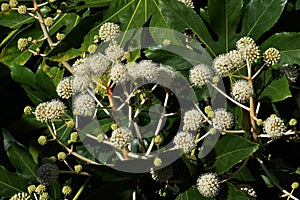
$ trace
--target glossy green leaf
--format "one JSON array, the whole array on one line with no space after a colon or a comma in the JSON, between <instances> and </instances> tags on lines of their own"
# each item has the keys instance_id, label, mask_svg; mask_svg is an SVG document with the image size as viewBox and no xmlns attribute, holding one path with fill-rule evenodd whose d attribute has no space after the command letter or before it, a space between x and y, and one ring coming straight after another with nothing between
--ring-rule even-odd
<instances>
[{"instance_id":1,"label":"glossy green leaf","mask_svg":"<svg viewBox=\"0 0 300 200\"><path fill-rule=\"evenodd\" d=\"M190 188L184 192L179 194L176 199L177 200L203 200L207 199L205 197L201 195L197 189L198 188L192 187Z\"/></svg>"},{"instance_id":2,"label":"glossy green leaf","mask_svg":"<svg viewBox=\"0 0 300 200\"><path fill-rule=\"evenodd\" d=\"M8 172L3 166L0 166L0 196L9 198L15 194L19 192L25 192L27 189L27 182L24 178L13 173Z\"/></svg>"},{"instance_id":3,"label":"glossy green leaf","mask_svg":"<svg viewBox=\"0 0 300 200\"><path fill-rule=\"evenodd\" d=\"M247 181L248 182L255 181L255 179L252 175L250 170L246 165L238 174L233 177L233 179L234 179L241 181L245 181L243 182Z\"/></svg>"},{"instance_id":4,"label":"glossy green leaf","mask_svg":"<svg viewBox=\"0 0 300 200\"><path fill-rule=\"evenodd\" d=\"M261 73L257 79L258 80L254 80L254 82L257 88L257 99L260 100L265 100L275 102L281 101L286 99L287 98L292 96L290 91L289 89L289 85L288 81L285 77L280 75L277 71L270 69L267 70L262 72Z\"/></svg>"},{"instance_id":5,"label":"glossy green leaf","mask_svg":"<svg viewBox=\"0 0 300 200\"><path fill-rule=\"evenodd\" d=\"M300 8L300 0L297 0L295 6L296 10L299 10Z\"/></svg>"},{"instance_id":6,"label":"glossy green leaf","mask_svg":"<svg viewBox=\"0 0 300 200\"><path fill-rule=\"evenodd\" d=\"M22 176L28 180L33 181L33 182L36 181L36 175L37 165L30 154L27 149L20 145L16 143L12 143L8 150L7 151L8 156L13 164L17 170Z\"/></svg>"},{"instance_id":7,"label":"glossy green leaf","mask_svg":"<svg viewBox=\"0 0 300 200\"><path fill-rule=\"evenodd\" d=\"M59 199L59 198L61 195L61 187L59 183L59 182L56 181L56 182L50 184L49 187L48 191L51 198L54 199Z\"/></svg>"},{"instance_id":8,"label":"glossy green leaf","mask_svg":"<svg viewBox=\"0 0 300 200\"><path fill-rule=\"evenodd\" d=\"M228 191L227 198L225 199L240 200L248 200L248 199L244 194L244 193L236 189L232 183L228 182L227 183Z\"/></svg>"},{"instance_id":9,"label":"glossy green leaf","mask_svg":"<svg viewBox=\"0 0 300 200\"><path fill-rule=\"evenodd\" d=\"M215 167L216 171L217 174L221 174L225 172L238 163L249 156L253 153L258 149L259 145L251 142L246 139L239 136L234 135L230 134L228 134L224 136L216 143L214 149L216 153L216 159L213 166Z\"/></svg>"},{"instance_id":10,"label":"glossy green leaf","mask_svg":"<svg viewBox=\"0 0 300 200\"><path fill-rule=\"evenodd\" d=\"M241 31L240 36L249 36L253 38L255 40L259 39L261 35L267 31L276 23L280 16L287 2L287 0L252 0L247 6L245 12L245 14L242 20L242 27Z\"/></svg>"},{"instance_id":11,"label":"glossy green leaf","mask_svg":"<svg viewBox=\"0 0 300 200\"><path fill-rule=\"evenodd\" d=\"M300 33L295 33L281 32L283 33L279 33L275 34L262 43L260 48L263 51L270 47L274 47L280 51L281 57L280 64L291 64L300 63Z\"/></svg>"},{"instance_id":12,"label":"glossy green leaf","mask_svg":"<svg viewBox=\"0 0 300 200\"><path fill-rule=\"evenodd\" d=\"M0 25L3 26L8 27L12 29L18 28L19 27L24 24L33 22L35 19L31 16L27 15L23 15L19 14L16 10L10 10L6 12L0 12Z\"/></svg>"},{"instance_id":13,"label":"glossy green leaf","mask_svg":"<svg viewBox=\"0 0 300 200\"><path fill-rule=\"evenodd\" d=\"M219 53L227 52L235 47L236 34L235 31L237 27L240 20L241 12L243 5L243 0L208 0L208 16L211 27L214 31L218 38L217 44L219 48L215 50Z\"/></svg>"}]
</instances>

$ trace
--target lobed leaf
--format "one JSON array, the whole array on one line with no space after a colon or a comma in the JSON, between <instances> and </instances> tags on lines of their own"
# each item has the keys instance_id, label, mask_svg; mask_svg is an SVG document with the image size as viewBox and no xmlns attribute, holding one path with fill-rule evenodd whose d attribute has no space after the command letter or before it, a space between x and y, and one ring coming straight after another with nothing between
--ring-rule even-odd
<instances>
[{"instance_id":1,"label":"lobed leaf","mask_svg":"<svg viewBox=\"0 0 300 200\"><path fill-rule=\"evenodd\" d=\"M177 200L196 200L194 199L201 200L205 200L206 198L201 195L197 189L198 188L192 187L190 188L184 192L179 194L176 199Z\"/></svg>"}]
</instances>

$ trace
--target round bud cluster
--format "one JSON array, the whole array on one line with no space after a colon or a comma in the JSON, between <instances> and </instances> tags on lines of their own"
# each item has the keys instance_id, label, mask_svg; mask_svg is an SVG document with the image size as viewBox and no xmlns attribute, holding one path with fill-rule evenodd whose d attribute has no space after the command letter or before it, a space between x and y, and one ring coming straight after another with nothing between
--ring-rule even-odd
<instances>
[{"instance_id":1,"label":"round bud cluster","mask_svg":"<svg viewBox=\"0 0 300 200\"><path fill-rule=\"evenodd\" d=\"M213 78L213 76L212 72L206 65L200 64L195 66L189 71L189 79L192 85L196 87L202 87L205 83Z\"/></svg>"},{"instance_id":2,"label":"round bud cluster","mask_svg":"<svg viewBox=\"0 0 300 200\"><path fill-rule=\"evenodd\" d=\"M53 121L62 117L65 113L66 107L63 102L62 102L58 100L53 100L49 102L44 102L39 104L36 108L35 112L34 112L36 119L37 120L41 122Z\"/></svg>"},{"instance_id":3,"label":"round bud cluster","mask_svg":"<svg viewBox=\"0 0 300 200\"><path fill-rule=\"evenodd\" d=\"M53 25L54 21L55 20L51 17L48 17L44 19L44 24L49 27Z\"/></svg>"},{"instance_id":4,"label":"round bud cluster","mask_svg":"<svg viewBox=\"0 0 300 200\"><path fill-rule=\"evenodd\" d=\"M84 75L88 75L89 73L89 68L87 60L87 58L80 58L78 59L74 62L72 66L75 76L81 75L80 76Z\"/></svg>"},{"instance_id":5,"label":"round bud cluster","mask_svg":"<svg viewBox=\"0 0 300 200\"><path fill-rule=\"evenodd\" d=\"M286 128L282 119L278 117L274 114L271 115L271 116L266 119L263 123L263 131L267 134L272 137L277 137L282 136L286 129Z\"/></svg>"},{"instance_id":6,"label":"round bud cluster","mask_svg":"<svg viewBox=\"0 0 300 200\"><path fill-rule=\"evenodd\" d=\"M45 136L40 136L38 139L38 143L43 146L46 145L47 141L47 137Z\"/></svg>"},{"instance_id":7,"label":"round bud cluster","mask_svg":"<svg viewBox=\"0 0 300 200\"><path fill-rule=\"evenodd\" d=\"M24 14L28 13L27 12L27 7L25 5L21 5L19 6L18 7L18 13L23 15Z\"/></svg>"},{"instance_id":8,"label":"round bud cluster","mask_svg":"<svg viewBox=\"0 0 300 200\"><path fill-rule=\"evenodd\" d=\"M26 106L24 109L24 114L28 115L31 114L32 114L32 107L30 106Z\"/></svg>"},{"instance_id":9,"label":"round bud cluster","mask_svg":"<svg viewBox=\"0 0 300 200\"><path fill-rule=\"evenodd\" d=\"M5 3L2 3L1 6L1 11L6 12L10 9L10 8L9 4Z\"/></svg>"},{"instance_id":10,"label":"round bud cluster","mask_svg":"<svg viewBox=\"0 0 300 200\"><path fill-rule=\"evenodd\" d=\"M240 51L234 50L232 50L228 52L227 55L231 61L232 65L236 66L234 67L237 68L238 68L245 63L243 62L245 61L243 56Z\"/></svg>"},{"instance_id":11,"label":"round bud cluster","mask_svg":"<svg viewBox=\"0 0 300 200\"><path fill-rule=\"evenodd\" d=\"M184 113L183 121L184 123L184 129L185 131L192 130L194 131L198 129L200 126L203 119L202 115L200 113L197 109L191 109L193 110L188 110L188 111Z\"/></svg>"},{"instance_id":12,"label":"round bud cluster","mask_svg":"<svg viewBox=\"0 0 300 200\"><path fill-rule=\"evenodd\" d=\"M111 136L110 140L115 147L121 149L127 146L131 143L132 139L132 133L130 129L124 127L120 127L113 131Z\"/></svg>"},{"instance_id":13,"label":"round bud cluster","mask_svg":"<svg viewBox=\"0 0 300 200\"><path fill-rule=\"evenodd\" d=\"M258 47L253 39L249 37L242 37L242 38L238 40L236 44L237 50L241 52L245 59L249 61L248 62L252 63L257 61L260 55L260 51Z\"/></svg>"},{"instance_id":14,"label":"round bud cluster","mask_svg":"<svg viewBox=\"0 0 300 200\"><path fill-rule=\"evenodd\" d=\"M18 49L22 51L26 50L29 44L28 39L26 38L20 38L17 43Z\"/></svg>"},{"instance_id":15,"label":"round bud cluster","mask_svg":"<svg viewBox=\"0 0 300 200\"><path fill-rule=\"evenodd\" d=\"M125 52L124 52L123 48L120 47L116 41L111 41L109 45L105 50L105 55L110 59L114 61L120 60L123 56Z\"/></svg>"},{"instance_id":16,"label":"round bud cluster","mask_svg":"<svg viewBox=\"0 0 300 200\"><path fill-rule=\"evenodd\" d=\"M35 192L36 188L36 186L35 185L31 185L27 187L27 190L30 195L34 192Z\"/></svg>"},{"instance_id":17,"label":"round bud cluster","mask_svg":"<svg viewBox=\"0 0 300 200\"><path fill-rule=\"evenodd\" d=\"M73 85L73 78L71 77L66 77L61 80L57 86L56 91L59 97L63 98L64 99L69 99L74 94Z\"/></svg>"},{"instance_id":18,"label":"round bud cluster","mask_svg":"<svg viewBox=\"0 0 300 200\"><path fill-rule=\"evenodd\" d=\"M18 4L18 1L16 0L9 0L9 6L12 8L16 8Z\"/></svg>"},{"instance_id":19,"label":"round bud cluster","mask_svg":"<svg viewBox=\"0 0 300 200\"><path fill-rule=\"evenodd\" d=\"M123 83L125 82L127 78L126 69L125 65L124 65L120 63L121 64L117 64L113 66L112 67L110 73L110 77L114 82L118 84Z\"/></svg>"},{"instance_id":20,"label":"round bud cluster","mask_svg":"<svg viewBox=\"0 0 300 200\"><path fill-rule=\"evenodd\" d=\"M194 5L192 0L177 0L183 3L187 6L193 8L194 8Z\"/></svg>"},{"instance_id":21,"label":"round bud cluster","mask_svg":"<svg viewBox=\"0 0 300 200\"><path fill-rule=\"evenodd\" d=\"M173 143L175 144L175 148L182 149L184 153L188 153L192 151L196 146L193 135L190 134L186 132L178 132L174 138Z\"/></svg>"},{"instance_id":22,"label":"round bud cluster","mask_svg":"<svg viewBox=\"0 0 300 200\"><path fill-rule=\"evenodd\" d=\"M221 76L226 76L233 72L236 68L236 65L233 64L229 56L229 54L221 54L213 60L213 67L217 74Z\"/></svg>"},{"instance_id":23,"label":"round bud cluster","mask_svg":"<svg viewBox=\"0 0 300 200\"><path fill-rule=\"evenodd\" d=\"M138 76L138 77L134 77L132 78L137 78L139 77L144 79L144 80L151 81L149 82L157 80L158 76L158 68L156 64L153 61L149 60L141 60L136 67L137 70L136 73Z\"/></svg>"},{"instance_id":24,"label":"round bud cluster","mask_svg":"<svg viewBox=\"0 0 300 200\"><path fill-rule=\"evenodd\" d=\"M80 173L82 170L82 165L76 165L74 166L74 170L76 173Z\"/></svg>"},{"instance_id":25,"label":"round bud cluster","mask_svg":"<svg viewBox=\"0 0 300 200\"><path fill-rule=\"evenodd\" d=\"M47 188L46 187L44 184L41 184L37 186L35 191L37 194L41 194L45 192Z\"/></svg>"},{"instance_id":26,"label":"round bud cluster","mask_svg":"<svg viewBox=\"0 0 300 200\"><path fill-rule=\"evenodd\" d=\"M91 95L87 94L81 94L75 98L74 103L74 111L73 111L75 115L77 115L85 117L93 117L94 114L96 110L96 105L95 101Z\"/></svg>"},{"instance_id":27,"label":"round bud cluster","mask_svg":"<svg viewBox=\"0 0 300 200\"><path fill-rule=\"evenodd\" d=\"M57 159L61 161L65 160L67 156L68 155L64 152L59 152L57 155Z\"/></svg>"},{"instance_id":28,"label":"round bud cluster","mask_svg":"<svg viewBox=\"0 0 300 200\"><path fill-rule=\"evenodd\" d=\"M109 22L106 22L108 23L105 23L100 27L99 32L99 38L104 41L106 41L114 39L118 36L120 32L120 28L119 25Z\"/></svg>"},{"instance_id":29,"label":"round bud cluster","mask_svg":"<svg viewBox=\"0 0 300 200\"><path fill-rule=\"evenodd\" d=\"M212 123L214 128L221 130L223 130L230 129L232 126L234 122L234 119L232 113L228 112L224 109L222 108L220 108L214 111L214 117L212 119Z\"/></svg>"},{"instance_id":30,"label":"round bud cluster","mask_svg":"<svg viewBox=\"0 0 300 200\"><path fill-rule=\"evenodd\" d=\"M68 195L70 195L72 191L71 187L66 185L67 186L63 186L62 191L63 194L67 196Z\"/></svg>"},{"instance_id":31,"label":"round bud cluster","mask_svg":"<svg viewBox=\"0 0 300 200\"><path fill-rule=\"evenodd\" d=\"M279 51L276 49L272 47L270 48L268 48L263 54L263 59L265 63L269 66L272 66L279 61L281 56Z\"/></svg>"},{"instance_id":32,"label":"round bud cluster","mask_svg":"<svg viewBox=\"0 0 300 200\"><path fill-rule=\"evenodd\" d=\"M236 100L243 103L248 101L253 94L254 93L253 89L246 80L239 80L233 84L231 94L235 100Z\"/></svg>"},{"instance_id":33,"label":"round bud cluster","mask_svg":"<svg viewBox=\"0 0 300 200\"><path fill-rule=\"evenodd\" d=\"M90 54L95 53L96 49L97 49L97 45L96 44L92 44L90 45L89 45L87 50Z\"/></svg>"},{"instance_id":34,"label":"round bud cluster","mask_svg":"<svg viewBox=\"0 0 300 200\"><path fill-rule=\"evenodd\" d=\"M291 126L296 126L297 124L297 120L295 118L291 118L293 119L290 119L289 124Z\"/></svg>"},{"instance_id":35,"label":"round bud cluster","mask_svg":"<svg viewBox=\"0 0 300 200\"><path fill-rule=\"evenodd\" d=\"M48 192L44 192L40 195L39 199L40 197L40 200L48 200L49 198L49 193Z\"/></svg>"},{"instance_id":36,"label":"round bud cluster","mask_svg":"<svg viewBox=\"0 0 300 200\"><path fill-rule=\"evenodd\" d=\"M280 69L280 71L288 80L292 82L296 82L297 79L299 75L299 67L298 67L295 65L284 64Z\"/></svg>"},{"instance_id":37,"label":"round bud cluster","mask_svg":"<svg viewBox=\"0 0 300 200\"><path fill-rule=\"evenodd\" d=\"M9 200L25 200L29 199L29 194L22 192L20 192L12 196Z\"/></svg>"},{"instance_id":38,"label":"round bud cluster","mask_svg":"<svg viewBox=\"0 0 300 200\"><path fill-rule=\"evenodd\" d=\"M59 41L63 40L65 38L65 34L63 33L57 33L56 35L56 39Z\"/></svg>"},{"instance_id":39,"label":"round bud cluster","mask_svg":"<svg viewBox=\"0 0 300 200\"><path fill-rule=\"evenodd\" d=\"M100 53L96 53L91 55L90 56L88 59L88 65L90 73L90 74L101 77L105 71L106 71L110 64L109 60L102 54Z\"/></svg>"},{"instance_id":40,"label":"round bud cluster","mask_svg":"<svg viewBox=\"0 0 300 200\"><path fill-rule=\"evenodd\" d=\"M153 160L155 161L153 162L155 167L160 167L162 164L163 163L161 158L157 157Z\"/></svg>"},{"instance_id":41,"label":"round bud cluster","mask_svg":"<svg viewBox=\"0 0 300 200\"><path fill-rule=\"evenodd\" d=\"M206 174L202 174L197 180L197 183L196 183L198 191L205 197L210 198L215 197L218 193L220 188L219 183L219 181L217 175L214 173L204 173Z\"/></svg>"},{"instance_id":42,"label":"round bud cluster","mask_svg":"<svg viewBox=\"0 0 300 200\"><path fill-rule=\"evenodd\" d=\"M257 196L256 192L253 187L247 184L242 184L238 186L238 189L244 193L247 197L251 199L255 199Z\"/></svg>"},{"instance_id":43,"label":"round bud cluster","mask_svg":"<svg viewBox=\"0 0 300 200\"><path fill-rule=\"evenodd\" d=\"M58 179L59 171L58 167L55 164L51 163L44 163L46 164L42 164L37 170L37 181L41 184L49 185L50 184L54 182Z\"/></svg>"},{"instance_id":44,"label":"round bud cluster","mask_svg":"<svg viewBox=\"0 0 300 200\"><path fill-rule=\"evenodd\" d=\"M169 180L173 175L174 171L172 165L168 165L170 166L167 166L163 168L158 170L154 170L152 167L150 173L152 178L152 179L158 182L165 182Z\"/></svg>"},{"instance_id":45,"label":"round bud cluster","mask_svg":"<svg viewBox=\"0 0 300 200\"><path fill-rule=\"evenodd\" d=\"M74 92L84 92L88 89L90 89L94 88L93 82L92 81L91 76L90 76L86 74L84 75L76 75L73 80L73 88Z\"/></svg>"}]
</instances>

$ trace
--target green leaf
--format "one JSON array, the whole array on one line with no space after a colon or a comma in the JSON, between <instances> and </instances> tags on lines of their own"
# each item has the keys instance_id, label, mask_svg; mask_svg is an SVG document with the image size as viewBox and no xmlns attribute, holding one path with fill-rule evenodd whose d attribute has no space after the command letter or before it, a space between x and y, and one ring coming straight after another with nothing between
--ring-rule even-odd
<instances>
[{"instance_id":1,"label":"green leaf","mask_svg":"<svg viewBox=\"0 0 300 200\"><path fill-rule=\"evenodd\" d=\"M296 10L299 10L300 8L300 0L297 0L295 6Z\"/></svg>"},{"instance_id":2,"label":"green leaf","mask_svg":"<svg viewBox=\"0 0 300 200\"><path fill-rule=\"evenodd\" d=\"M74 0L69 3L68 4L68 8L64 11L67 12L73 12L71 11L76 10L76 12L82 11L83 9L90 8L97 8L101 7L108 6L112 0Z\"/></svg>"},{"instance_id":3,"label":"green leaf","mask_svg":"<svg viewBox=\"0 0 300 200\"><path fill-rule=\"evenodd\" d=\"M255 180L250 171L248 167L246 165L238 174L233 177L233 179L237 179L236 180L247 182L246 181L252 182L250 181L255 181Z\"/></svg>"},{"instance_id":4,"label":"green leaf","mask_svg":"<svg viewBox=\"0 0 300 200\"><path fill-rule=\"evenodd\" d=\"M8 150L7 151L8 156L10 160L13 164L19 173L25 178L30 181L35 182L36 180L36 175L37 165L30 154L27 149L20 145L16 143L12 143Z\"/></svg>"},{"instance_id":5,"label":"green leaf","mask_svg":"<svg viewBox=\"0 0 300 200\"><path fill-rule=\"evenodd\" d=\"M19 192L25 192L27 189L27 182L24 178L13 173L8 172L3 166L0 166L0 196L9 198L15 194Z\"/></svg>"},{"instance_id":6,"label":"green leaf","mask_svg":"<svg viewBox=\"0 0 300 200\"><path fill-rule=\"evenodd\" d=\"M267 70L262 72L261 73L256 81L255 79L254 82L257 88L257 99L260 101L266 100L270 100L272 102L276 102L284 100L287 98L292 96L290 91L289 89L289 85L288 81L285 77L280 75L277 71L270 69Z\"/></svg>"},{"instance_id":7,"label":"green leaf","mask_svg":"<svg viewBox=\"0 0 300 200\"><path fill-rule=\"evenodd\" d=\"M214 148L216 152L216 159L214 163L214 167L216 168L216 172L217 174L221 174L225 172L238 163L249 156L253 153L258 149L259 145L251 142L246 139L239 136L234 135L230 134L223 136L216 144Z\"/></svg>"},{"instance_id":8,"label":"green leaf","mask_svg":"<svg viewBox=\"0 0 300 200\"><path fill-rule=\"evenodd\" d=\"M237 38L235 31L237 27L240 20L241 12L243 5L243 0L209 0L208 3L208 11L209 21L211 26L218 38L218 50L216 49L217 52L220 53L228 52L229 50L234 48L235 44L236 36Z\"/></svg>"},{"instance_id":9,"label":"green leaf","mask_svg":"<svg viewBox=\"0 0 300 200\"><path fill-rule=\"evenodd\" d=\"M270 47L273 47L280 51L281 57L280 64L291 64L300 63L300 33L291 33L284 32L280 33L277 33L272 36L262 43L260 47L262 51L263 51Z\"/></svg>"},{"instance_id":10,"label":"green leaf","mask_svg":"<svg viewBox=\"0 0 300 200\"><path fill-rule=\"evenodd\" d=\"M49 190L48 188L49 192L49 196L50 195L52 199L59 199L59 198L61 195L61 187L59 183L60 182L55 181L57 182L51 183L49 186Z\"/></svg>"},{"instance_id":11,"label":"green leaf","mask_svg":"<svg viewBox=\"0 0 300 200\"><path fill-rule=\"evenodd\" d=\"M195 199L200 200L205 200L206 198L201 195L197 189L198 188L192 187L190 188L183 193L181 193L177 196L176 200L197 200Z\"/></svg>"},{"instance_id":12,"label":"green leaf","mask_svg":"<svg viewBox=\"0 0 300 200\"><path fill-rule=\"evenodd\" d=\"M28 15L23 15L19 14L16 10L10 10L6 12L0 12L0 25L3 26L8 27L12 29L15 29L19 27L24 24L33 22L35 19L32 17Z\"/></svg>"},{"instance_id":13,"label":"green leaf","mask_svg":"<svg viewBox=\"0 0 300 200\"><path fill-rule=\"evenodd\" d=\"M245 12L245 14L242 20L242 27L241 31L240 36L249 36L253 38L255 40L259 39L261 35L267 31L276 23L280 16L287 2L287 0L252 0L247 6Z\"/></svg>"},{"instance_id":14,"label":"green leaf","mask_svg":"<svg viewBox=\"0 0 300 200\"><path fill-rule=\"evenodd\" d=\"M232 183L228 182L227 181L228 192L227 197L226 199L230 200L230 199L234 200L232 199L237 200L248 200L248 199L244 194L244 193L236 189Z\"/></svg>"}]
</instances>

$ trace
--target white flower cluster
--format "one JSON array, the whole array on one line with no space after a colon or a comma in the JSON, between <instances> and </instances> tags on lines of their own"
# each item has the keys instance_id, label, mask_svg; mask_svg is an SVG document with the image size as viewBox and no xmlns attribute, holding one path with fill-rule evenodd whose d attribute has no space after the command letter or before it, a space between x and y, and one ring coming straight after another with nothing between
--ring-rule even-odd
<instances>
[{"instance_id":1,"label":"white flower cluster","mask_svg":"<svg viewBox=\"0 0 300 200\"><path fill-rule=\"evenodd\" d=\"M178 0L178 1L183 3L187 6L193 8L194 8L194 5L192 0Z\"/></svg>"},{"instance_id":2,"label":"white flower cluster","mask_svg":"<svg viewBox=\"0 0 300 200\"><path fill-rule=\"evenodd\" d=\"M197 188L201 194L205 197L210 198L215 197L218 193L220 188L219 183L219 181L217 175L214 173L204 173L206 174L202 174L197 180L197 184L196 182Z\"/></svg>"},{"instance_id":3,"label":"white flower cluster","mask_svg":"<svg viewBox=\"0 0 300 200\"><path fill-rule=\"evenodd\" d=\"M223 130L230 129L232 126L234 122L233 114L229 112L222 108L220 108L214 111L214 117L212 119L212 123L214 128L221 130Z\"/></svg>"},{"instance_id":4,"label":"white flower cluster","mask_svg":"<svg viewBox=\"0 0 300 200\"><path fill-rule=\"evenodd\" d=\"M286 128L282 119L278 117L274 114L271 115L271 116L266 119L263 123L263 130L264 132L272 137L278 137L282 136L286 129Z\"/></svg>"},{"instance_id":5,"label":"white flower cluster","mask_svg":"<svg viewBox=\"0 0 300 200\"><path fill-rule=\"evenodd\" d=\"M207 66L203 64L199 64L190 69L189 74L189 78L192 85L196 87L202 87L207 81L212 79L213 78L213 74L211 70Z\"/></svg>"},{"instance_id":6,"label":"white flower cluster","mask_svg":"<svg viewBox=\"0 0 300 200\"><path fill-rule=\"evenodd\" d=\"M74 94L73 83L73 78L71 77L67 77L63 79L62 79L58 85L57 86L56 91L59 97L63 98L64 99L69 99Z\"/></svg>"},{"instance_id":7,"label":"white flower cluster","mask_svg":"<svg viewBox=\"0 0 300 200\"><path fill-rule=\"evenodd\" d=\"M280 69L280 71L288 80L292 82L296 82L297 79L299 75L299 67L298 67L295 65L284 64Z\"/></svg>"},{"instance_id":8,"label":"white flower cluster","mask_svg":"<svg viewBox=\"0 0 300 200\"><path fill-rule=\"evenodd\" d=\"M130 129L123 127L122 127L115 129L112 133L111 137L110 138L111 143L112 141L114 147L121 149L127 146L131 143L132 139L133 138L132 133Z\"/></svg>"},{"instance_id":9,"label":"white flower cluster","mask_svg":"<svg viewBox=\"0 0 300 200\"><path fill-rule=\"evenodd\" d=\"M193 130L193 131L197 130L200 126L203 119L203 118L199 111L195 109L191 109L193 110L189 110L184 113L183 121L184 123L184 131Z\"/></svg>"},{"instance_id":10,"label":"white flower cluster","mask_svg":"<svg viewBox=\"0 0 300 200\"><path fill-rule=\"evenodd\" d=\"M231 94L235 100L242 103L247 102L253 94L254 93L253 89L246 80L239 80L233 84Z\"/></svg>"},{"instance_id":11,"label":"white flower cluster","mask_svg":"<svg viewBox=\"0 0 300 200\"><path fill-rule=\"evenodd\" d=\"M39 104L36 108L34 113L37 120L41 122L51 122L62 117L65 113L66 109L66 107L63 102L62 102L58 100L53 100L49 102L44 102Z\"/></svg>"},{"instance_id":12,"label":"white flower cluster","mask_svg":"<svg viewBox=\"0 0 300 200\"><path fill-rule=\"evenodd\" d=\"M30 195L28 193L20 192L12 196L9 200L26 200L30 198Z\"/></svg>"},{"instance_id":13,"label":"white flower cluster","mask_svg":"<svg viewBox=\"0 0 300 200\"><path fill-rule=\"evenodd\" d=\"M96 105L95 101L91 95L87 94L81 94L77 96L76 96L74 100L74 109L73 113L76 115L86 117L93 117L94 114L96 110Z\"/></svg>"},{"instance_id":14,"label":"white flower cluster","mask_svg":"<svg viewBox=\"0 0 300 200\"><path fill-rule=\"evenodd\" d=\"M175 144L175 148L182 149L184 153L188 153L192 151L191 150L195 148L196 144L193 135L189 134L191 133L183 132L178 132L174 138L173 143Z\"/></svg>"},{"instance_id":15,"label":"white flower cluster","mask_svg":"<svg viewBox=\"0 0 300 200\"><path fill-rule=\"evenodd\" d=\"M120 28L119 25L109 22L104 23L100 28L99 31L99 37L101 40L106 41L114 39L118 36L120 32Z\"/></svg>"},{"instance_id":16,"label":"white flower cluster","mask_svg":"<svg viewBox=\"0 0 300 200\"><path fill-rule=\"evenodd\" d=\"M263 57L264 61L268 66L272 66L276 63L278 63L281 57L280 52L276 49L272 47L270 48L269 48L263 53Z\"/></svg>"},{"instance_id":17,"label":"white flower cluster","mask_svg":"<svg viewBox=\"0 0 300 200\"><path fill-rule=\"evenodd\" d=\"M247 184L241 184L243 185L239 185L238 188L238 189L244 193L245 195L251 199L253 199L257 197L256 191L255 191L253 187Z\"/></svg>"}]
</instances>

